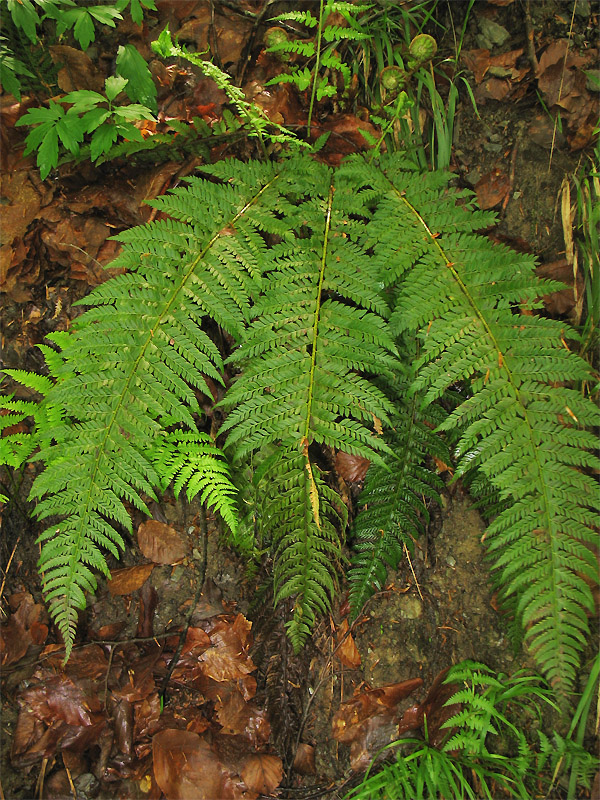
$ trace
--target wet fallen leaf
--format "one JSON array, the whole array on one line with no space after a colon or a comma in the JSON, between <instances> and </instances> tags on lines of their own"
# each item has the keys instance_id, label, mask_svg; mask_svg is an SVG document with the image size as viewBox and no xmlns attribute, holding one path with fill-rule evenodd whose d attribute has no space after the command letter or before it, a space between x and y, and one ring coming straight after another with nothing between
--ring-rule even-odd
<instances>
[{"instance_id":1,"label":"wet fallen leaf","mask_svg":"<svg viewBox=\"0 0 600 800\"><path fill-rule=\"evenodd\" d=\"M353 771L364 771L369 765L378 751L397 738L396 733L396 726L393 713L389 712L366 720L360 727L359 732L352 742L350 748L350 764Z\"/></svg>"},{"instance_id":2,"label":"wet fallen leaf","mask_svg":"<svg viewBox=\"0 0 600 800\"><path fill-rule=\"evenodd\" d=\"M81 89L102 92L104 81L102 74L94 65L90 57L83 50L65 45L52 45L48 49L54 63L62 65L57 78L58 84L61 90L66 93Z\"/></svg>"},{"instance_id":3,"label":"wet fallen leaf","mask_svg":"<svg viewBox=\"0 0 600 800\"><path fill-rule=\"evenodd\" d=\"M315 749L313 746L306 743L299 743L294 759L293 766L294 771L302 775L314 775L316 772L315 757Z\"/></svg>"},{"instance_id":4,"label":"wet fallen leaf","mask_svg":"<svg viewBox=\"0 0 600 800\"><path fill-rule=\"evenodd\" d=\"M332 166L339 166L344 156L353 153L367 150L370 146L360 131L364 130L374 138L378 138L378 131L372 124L351 114L332 115L323 122L314 122L311 126L311 142L326 132L331 132L325 145L318 156Z\"/></svg>"},{"instance_id":5,"label":"wet fallen leaf","mask_svg":"<svg viewBox=\"0 0 600 800\"><path fill-rule=\"evenodd\" d=\"M24 630L23 626L16 620L14 614L0 627L0 662L4 667L20 660L26 653L31 643L31 638L28 632Z\"/></svg>"},{"instance_id":6,"label":"wet fallen leaf","mask_svg":"<svg viewBox=\"0 0 600 800\"><path fill-rule=\"evenodd\" d=\"M571 149L581 149L590 141L598 118L597 100L591 96L586 87L587 77L583 69L597 57L598 50L589 47L582 55L572 47L566 38L551 43L542 54L539 60L538 79L538 86L548 107L561 115L561 119L567 126L569 134L567 138Z\"/></svg>"},{"instance_id":7,"label":"wet fallen leaf","mask_svg":"<svg viewBox=\"0 0 600 800\"><path fill-rule=\"evenodd\" d=\"M509 95L511 88L510 82L506 79L501 79L492 77L484 80L482 84L477 89L475 93L476 100L491 99L499 101L504 99Z\"/></svg>"},{"instance_id":8,"label":"wet fallen leaf","mask_svg":"<svg viewBox=\"0 0 600 800\"><path fill-rule=\"evenodd\" d=\"M0 663L5 666L17 661L25 655L31 644L42 645L47 638L48 630L46 623L48 617L45 605L35 603L32 595L28 592L19 592L9 596L8 600L9 606L13 611L7 621L0 626Z\"/></svg>"},{"instance_id":9,"label":"wet fallen leaf","mask_svg":"<svg viewBox=\"0 0 600 800\"><path fill-rule=\"evenodd\" d=\"M348 483L360 482L364 481L368 469L370 465L370 460L360 456L349 454L338 450L335 460L335 468L339 475Z\"/></svg>"},{"instance_id":10,"label":"wet fallen leaf","mask_svg":"<svg viewBox=\"0 0 600 800\"><path fill-rule=\"evenodd\" d=\"M200 659L203 663L203 670L205 675L219 682L244 678L256 668L248 652L251 643L250 628L251 623L242 615L238 614L232 622L220 618L208 632L212 646L201 655Z\"/></svg>"},{"instance_id":11,"label":"wet fallen leaf","mask_svg":"<svg viewBox=\"0 0 600 800\"><path fill-rule=\"evenodd\" d=\"M391 714L395 713L395 706L401 701L422 685L422 678L416 678L401 682L367 690L348 701L341 704L332 721L333 736L337 741L349 742L360 736L362 723L371 717L381 715L386 718Z\"/></svg>"},{"instance_id":12,"label":"wet fallen leaf","mask_svg":"<svg viewBox=\"0 0 600 800\"><path fill-rule=\"evenodd\" d=\"M158 652L136 661L123 673L122 684L120 687L113 690L112 694L114 698L127 700L129 702L135 702L146 699L153 693L156 687L153 671L158 657Z\"/></svg>"},{"instance_id":13,"label":"wet fallen leaf","mask_svg":"<svg viewBox=\"0 0 600 800\"><path fill-rule=\"evenodd\" d=\"M139 525L137 537L140 549L145 557L158 564L173 564L183 559L186 554L186 548L181 538L173 527L156 520L149 520Z\"/></svg>"},{"instance_id":14,"label":"wet fallen leaf","mask_svg":"<svg viewBox=\"0 0 600 800\"><path fill-rule=\"evenodd\" d=\"M349 626L347 619L343 619L337 633L337 641L342 643L336 650L336 654L340 661L346 666L350 668L356 668L360 666L361 662L361 657L352 634L348 632Z\"/></svg>"},{"instance_id":15,"label":"wet fallen leaf","mask_svg":"<svg viewBox=\"0 0 600 800\"><path fill-rule=\"evenodd\" d=\"M242 769L241 775L248 788L256 792L263 794L271 794L280 783L283 776L283 765L281 759L277 756L266 754L257 754L247 758Z\"/></svg>"},{"instance_id":16,"label":"wet fallen leaf","mask_svg":"<svg viewBox=\"0 0 600 800\"><path fill-rule=\"evenodd\" d=\"M574 278L572 265L565 258L540 265L536 268L536 274L540 277L546 278L564 283L566 288L552 293L543 297L544 306L550 315L557 316L567 315L575 308ZM583 291L584 287L583 275L578 274L577 279L578 284L577 288L580 295Z\"/></svg>"},{"instance_id":17,"label":"wet fallen leaf","mask_svg":"<svg viewBox=\"0 0 600 800\"><path fill-rule=\"evenodd\" d=\"M449 670L447 667L437 675L426 697L423 702L406 710L398 725L398 735L423 727L424 718L427 717L427 730L430 743L435 747L448 735L448 731L440 726L459 711L459 706L455 705L445 706L446 701L460 689L456 684L445 684L444 680Z\"/></svg>"},{"instance_id":18,"label":"wet fallen leaf","mask_svg":"<svg viewBox=\"0 0 600 800\"><path fill-rule=\"evenodd\" d=\"M502 202L508 193L510 188L510 183L508 175L498 168L494 168L489 172L482 176L479 181L474 185L478 203L481 209L490 209Z\"/></svg>"},{"instance_id":19,"label":"wet fallen leaf","mask_svg":"<svg viewBox=\"0 0 600 800\"><path fill-rule=\"evenodd\" d=\"M211 641L208 635L202 628L190 627L187 632L186 638L182 650L182 654L190 653L198 648L206 649L211 646Z\"/></svg>"},{"instance_id":20,"label":"wet fallen leaf","mask_svg":"<svg viewBox=\"0 0 600 800\"><path fill-rule=\"evenodd\" d=\"M131 567L124 568L112 571L111 578L108 582L107 586L111 595L127 595L139 589L146 581L154 569L154 563L149 563Z\"/></svg>"},{"instance_id":21,"label":"wet fallen leaf","mask_svg":"<svg viewBox=\"0 0 600 800\"><path fill-rule=\"evenodd\" d=\"M187 730L167 729L155 734L152 741L153 763L156 781L168 800L249 800L256 800L258 792L246 790L234 771L224 763L214 743L210 744L204 737ZM239 764L239 746L237 752Z\"/></svg>"},{"instance_id":22,"label":"wet fallen leaf","mask_svg":"<svg viewBox=\"0 0 600 800\"><path fill-rule=\"evenodd\" d=\"M210 745L196 733L182 730L166 729L154 735L152 742L154 776L158 785L168 800L210 800L221 796L223 773L217 757Z\"/></svg>"},{"instance_id":23,"label":"wet fallen leaf","mask_svg":"<svg viewBox=\"0 0 600 800\"><path fill-rule=\"evenodd\" d=\"M92 713L100 711L101 707L100 701L91 682L83 680L74 681L63 673L58 675L47 675L42 682L36 684L24 691L20 698L26 705L38 718L50 724L57 718L63 720L70 725L92 725Z\"/></svg>"},{"instance_id":24,"label":"wet fallen leaf","mask_svg":"<svg viewBox=\"0 0 600 800\"><path fill-rule=\"evenodd\" d=\"M36 189L27 172L23 170L18 170L9 175L3 175L0 192L2 200L2 224L0 228L0 244L11 244L17 236L22 237L26 232L28 227L37 216L45 200Z\"/></svg>"}]
</instances>

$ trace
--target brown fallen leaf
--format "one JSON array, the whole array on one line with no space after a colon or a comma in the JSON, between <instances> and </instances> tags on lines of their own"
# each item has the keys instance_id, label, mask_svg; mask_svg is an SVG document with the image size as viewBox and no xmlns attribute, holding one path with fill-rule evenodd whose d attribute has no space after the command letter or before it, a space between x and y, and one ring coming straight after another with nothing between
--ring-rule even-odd
<instances>
[{"instance_id":1,"label":"brown fallen leaf","mask_svg":"<svg viewBox=\"0 0 600 800\"><path fill-rule=\"evenodd\" d=\"M498 168L494 168L489 172L482 176L476 184L474 188L476 193L478 203L481 209L489 209L494 207L503 201L510 189L510 183L508 175Z\"/></svg>"},{"instance_id":2,"label":"brown fallen leaf","mask_svg":"<svg viewBox=\"0 0 600 800\"><path fill-rule=\"evenodd\" d=\"M224 763L214 743L210 744L206 738L190 731L168 728L154 735L152 742L153 764L156 782L168 800L249 800L256 800L259 793L250 789L244 790L230 765Z\"/></svg>"},{"instance_id":3,"label":"brown fallen leaf","mask_svg":"<svg viewBox=\"0 0 600 800\"><path fill-rule=\"evenodd\" d=\"M455 684L445 684L444 680L449 670L447 667L437 675L426 697L423 702L406 710L398 725L398 735L423 727L425 716L427 720L428 741L435 747L448 735L449 731L441 727L448 719L458 712L459 706L455 704L449 706L445 705L446 701L459 690L459 686Z\"/></svg>"},{"instance_id":4,"label":"brown fallen leaf","mask_svg":"<svg viewBox=\"0 0 600 800\"><path fill-rule=\"evenodd\" d=\"M566 316L574 309L576 301L574 289L574 283L573 266L564 258L556 261L542 264L536 268L536 274L541 277L562 282L567 288L552 293L543 297L544 306L550 315L557 316ZM583 275L577 274L577 294L581 295L584 290L584 284Z\"/></svg>"},{"instance_id":5,"label":"brown fallen leaf","mask_svg":"<svg viewBox=\"0 0 600 800\"><path fill-rule=\"evenodd\" d=\"M127 595L139 589L146 581L154 569L154 563L138 565L137 566L124 568L113 571L107 585L111 595Z\"/></svg>"},{"instance_id":6,"label":"brown fallen leaf","mask_svg":"<svg viewBox=\"0 0 600 800\"><path fill-rule=\"evenodd\" d=\"M66 93L81 89L101 92L104 84L103 76L86 53L80 49L64 45L53 45L48 48L54 64L60 64L61 68L58 73L57 80L60 89Z\"/></svg>"},{"instance_id":7,"label":"brown fallen leaf","mask_svg":"<svg viewBox=\"0 0 600 800\"><path fill-rule=\"evenodd\" d=\"M333 736L336 740L347 743L352 741L360 735L362 730L362 723L369 718L380 715L386 718L395 713L395 706L403 699L407 697L422 685L422 678L415 678L362 692L350 700L341 704L332 721Z\"/></svg>"},{"instance_id":8,"label":"brown fallen leaf","mask_svg":"<svg viewBox=\"0 0 600 800\"><path fill-rule=\"evenodd\" d=\"M152 740L153 766L156 782L168 800L210 800L221 795L223 771L220 763L210 744L199 735L189 731L173 729L165 729L154 735Z\"/></svg>"},{"instance_id":9,"label":"brown fallen leaf","mask_svg":"<svg viewBox=\"0 0 600 800\"><path fill-rule=\"evenodd\" d=\"M360 727L359 734L352 742L350 746L350 764L353 771L364 771L372 761L378 751L396 739L396 726L393 713L389 712L366 720Z\"/></svg>"},{"instance_id":10,"label":"brown fallen leaf","mask_svg":"<svg viewBox=\"0 0 600 800\"><path fill-rule=\"evenodd\" d=\"M330 135L325 145L319 153L319 157L331 166L339 166L344 156L369 149L370 145L361 133L361 129L365 131L374 139L378 139L378 131L370 122L363 120L352 114L341 114L328 117L323 123L314 122L311 126L311 142L315 141L318 137L329 131Z\"/></svg>"},{"instance_id":11,"label":"brown fallen leaf","mask_svg":"<svg viewBox=\"0 0 600 800\"><path fill-rule=\"evenodd\" d=\"M335 459L335 467L337 472L346 482L351 483L360 482L364 481L368 469L370 465L370 460L363 457L346 453L342 451L337 451Z\"/></svg>"},{"instance_id":12,"label":"brown fallen leaf","mask_svg":"<svg viewBox=\"0 0 600 800\"><path fill-rule=\"evenodd\" d=\"M306 743L299 743L294 759L293 766L294 771L302 775L312 775L316 774L315 755L315 749L313 746Z\"/></svg>"},{"instance_id":13,"label":"brown fallen leaf","mask_svg":"<svg viewBox=\"0 0 600 800\"><path fill-rule=\"evenodd\" d=\"M186 547L180 536L173 527L156 520L149 520L139 525L137 537L140 549L146 558L158 564L173 564L183 559L186 554Z\"/></svg>"},{"instance_id":14,"label":"brown fallen leaf","mask_svg":"<svg viewBox=\"0 0 600 800\"><path fill-rule=\"evenodd\" d=\"M358 668L361 664L361 657L352 634L348 632L349 626L347 619L343 619L337 633L337 641L342 643L336 650L336 654L340 661L346 666L350 668Z\"/></svg>"},{"instance_id":15,"label":"brown fallen leaf","mask_svg":"<svg viewBox=\"0 0 600 800\"><path fill-rule=\"evenodd\" d=\"M31 644L42 645L47 638L48 628L46 624L48 617L44 604L36 604L30 592L18 592L9 596L8 601L10 607L13 612L5 623L0 626L0 663L5 666L15 662L25 655Z\"/></svg>"},{"instance_id":16,"label":"brown fallen leaf","mask_svg":"<svg viewBox=\"0 0 600 800\"><path fill-rule=\"evenodd\" d=\"M242 769L241 775L248 788L253 791L263 794L271 794L279 785L283 776L283 765L281 759L277 756L266 754L256 754L247 758Z\"/></svg>"},{"instance_id":17,"label":"brown fallen leaf","mask_svg":"<svg viewBox=\"0 0 600 800\"><path fill-rule=\"evenodd\" d=\"M507 97L511 90L511 84L507 79L503 79L492 77L484 80L477 88L475 95L475 100L480 100L491 99L499 101Z\"/></svg>"}]
</instances>

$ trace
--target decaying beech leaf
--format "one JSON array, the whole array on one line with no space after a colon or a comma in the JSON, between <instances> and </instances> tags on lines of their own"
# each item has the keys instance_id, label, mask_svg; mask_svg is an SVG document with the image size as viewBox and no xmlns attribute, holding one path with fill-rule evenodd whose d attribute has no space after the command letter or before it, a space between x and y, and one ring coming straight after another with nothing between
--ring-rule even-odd
<instances>
[{"instance_id":1,"label":"decaying beech leaf","mask_svg":"<svg viewBox=\"0 0 600 800\"><path fill-rule=\"evenodd\" d=\"M111 578L108 582L107 586L111 595L127 595L139 589L146 581L154 569L154 564L150 563L114 570L111 574Z\"/></svg>"},{"instance_id":2,"label":"decaying beech leaf","mask_svg":"<svg viewBox=\"0 0 600 800\"><path fill-rule=\"evenodd\" d=\"M138 529L138 544L144 556L155 563L162 564L172 564L182 560L186 554L186 548L182 540L173 527L156 520L148 520L140 525Z\"/></svg>"},{"instance_id":3,"label":"decaying beech leaf","mask_svg":"<svg viewBox=\"0 0 600 800\"><path fill-rule=\"evenodd\" d=\"M273 755L258 753L247 758L242 769L241 775L248 788L253 791L263 794L270 794L281 782L283 775L283 766L280 758Z\"/></svg>"}]
</instances>

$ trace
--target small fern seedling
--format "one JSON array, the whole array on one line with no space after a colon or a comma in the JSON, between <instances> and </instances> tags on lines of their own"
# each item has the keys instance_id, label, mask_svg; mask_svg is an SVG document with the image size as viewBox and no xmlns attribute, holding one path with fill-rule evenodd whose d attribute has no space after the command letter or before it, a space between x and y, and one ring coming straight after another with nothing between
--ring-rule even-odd
<instances>
[{"instance_id":1,"label":"small fern seedling","mask_svg":"<svg viewBox=\"0 0 600 800\"><path fill-rule=\"evenodd\" d=\"M336 0L320 0L318 18L310 10L286 12L275 17L270 21L277 22L298 22L315 31L315 39L289 39L285 31L271 36L268 41L266 51L270 53L299 56L307 61L305 67L295 66L291 72L278 75L268 81L266 86L284 83L292 83L302 92L311 89L307 125L309 137L315 102L338 94L337 81L332 81L331 77L340 75L344 90L348 88L352 76L350 69L340 56L336 48L344 41L369 39L369 35L356 25L356 17L371 7L367 4L358 4ZM342 26L328 23L328 17L333 14L342 15L348 26Z\"/></svg>"}]
</instances>

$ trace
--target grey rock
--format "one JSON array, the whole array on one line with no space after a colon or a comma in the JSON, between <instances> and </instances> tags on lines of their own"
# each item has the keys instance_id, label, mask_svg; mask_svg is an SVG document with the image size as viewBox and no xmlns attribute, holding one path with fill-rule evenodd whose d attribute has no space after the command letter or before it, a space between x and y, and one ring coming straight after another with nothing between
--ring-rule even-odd
<instances>
[{"instance_id":1,"label":"grey rock","mask_svg":"<svg viewBox=\"0 0 600 800\"><path fill-rule=\"evenodd\" d=\"M484 17L480 17L478 21L481 33L477 38L478 43L482 48L491 49L495 46L501 46L511 37L507 29L495 22Z\"/></svg>"}]
</instances>

